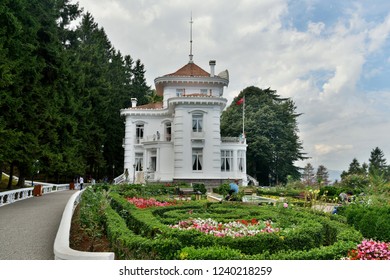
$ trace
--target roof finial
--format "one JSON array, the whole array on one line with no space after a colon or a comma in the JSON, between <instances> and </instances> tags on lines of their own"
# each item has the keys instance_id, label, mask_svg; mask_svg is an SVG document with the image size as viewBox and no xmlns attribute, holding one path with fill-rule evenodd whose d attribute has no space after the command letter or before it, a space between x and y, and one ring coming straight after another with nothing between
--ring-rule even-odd
<instances>
[{"instance_id":1,"label":"roof finial","mask_svg":"<svg viewBox=\"0 0 390 280\"><path fill-rule=\"evenodd\" d=\"M193 61L192 46L192 26L193 22L192 17L192 10L191 13L190 28L190 49L189 62L192 63Z\"/></svg>"}]
</instances>

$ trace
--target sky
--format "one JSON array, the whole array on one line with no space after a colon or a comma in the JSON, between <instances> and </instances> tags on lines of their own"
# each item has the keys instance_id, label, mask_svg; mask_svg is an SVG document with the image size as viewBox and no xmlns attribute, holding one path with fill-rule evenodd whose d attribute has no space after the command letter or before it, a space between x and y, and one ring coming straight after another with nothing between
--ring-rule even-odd
<instances>
[{"instance_id":1,"label":"sky","mask_svg":"<svg viewBox=\"0 0 390 280\"><path fill-rule=\"evenodd\" d=\"M229 103L247 86L275 89L280 96L291 98L297 107L296 112L302 114L298 119L299 136L303 144L303 151L310 158L295 164L302 167L309 162L316 168L322 164L329 170L346 170L355 157L361 164L368 161L371 152L376 146L382 150L389 164L390 160L390 0L353 0L243 0L237 1L215 0L78 0L85 12L90 12L99 26L103 28L115 49L140 61L145 65L147 83L154 88L154 78L174 72L189 62L191 13L193 21L192 30L194 63L209 72L208 60L216 60L216 74L228 68L231 82L223 94Z\"/></svg>"}]
</instances>

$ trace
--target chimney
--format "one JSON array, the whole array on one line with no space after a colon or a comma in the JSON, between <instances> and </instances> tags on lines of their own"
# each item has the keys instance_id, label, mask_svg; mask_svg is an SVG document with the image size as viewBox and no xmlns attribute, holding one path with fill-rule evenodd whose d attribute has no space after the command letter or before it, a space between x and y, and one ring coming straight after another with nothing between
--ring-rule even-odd
<instances>
[{"instance_id":1,"label":"chimney","mask_svg":"<svg viewBox=\"0 0 390 280\"><path fill-rule=\"evenodd\" d=\"M215 68L216 62L215 60L211 60L209 61L210 69L210 77L214 77L215 75Z\"/></svg>"},{"instance_id":2,"label":"chimney","mask_svg":"<svg viewBox=\"0 0 390 280\"><path fill-rule=\"evenodd\" d=\"M137 106L137 98L131 98L131 105L133 108Z\"/></svg>"}]
</instances>

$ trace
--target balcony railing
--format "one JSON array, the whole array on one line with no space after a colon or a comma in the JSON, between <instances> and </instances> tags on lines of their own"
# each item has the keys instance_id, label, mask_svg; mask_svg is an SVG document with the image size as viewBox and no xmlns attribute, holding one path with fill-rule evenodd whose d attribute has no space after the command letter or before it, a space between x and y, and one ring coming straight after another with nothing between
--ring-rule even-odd
<instances>
[{"instance_id":1,"label":"balcony railing","mask_svg":"<svg viewBox=\"0 0 390 280\"><path fill-rule=\"evenodd\" d=\"M238 143L245 144L246 142L246 138L238 137L221 137L222 144L223 143Z\"/></svg>"},{"instance_id":2,"label":"balcony railing","mask_svg":"<svg viewBox=\"0 0 390 280\"><path fill-rule=\"evenodd\" d=\"M141 139L136 139L136 144L142 144L144 142L170 142L172 138L171 139L171 135L161 136L161 135L159 136L155 134L151 135L148 135L145 137Z\"/></svg>"}]
</instances>

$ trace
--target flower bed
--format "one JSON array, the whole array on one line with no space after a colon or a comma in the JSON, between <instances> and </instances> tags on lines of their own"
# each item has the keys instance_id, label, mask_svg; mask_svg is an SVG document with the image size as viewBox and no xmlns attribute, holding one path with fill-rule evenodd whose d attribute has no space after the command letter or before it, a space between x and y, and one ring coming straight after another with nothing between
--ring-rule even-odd
<instances>
[{"instance_id":1,"label":"flower bed","mask_svg":"<svg viewBox=\"0 0 390 280\"><path fill-rule=\"evenodd\" d=\"M390 260L390 243L364 239L361 244L358 245L356 250L352 250L348 253L348 257L345 259L352 260Z\"/></svg>"},{"instance_id":2,"label":"flower bed","mask_svg":"<svg viewBox=\"0 0 390 280\"><path fill-rule=\"evenodd\" d=\"M332 216L303 209L296 210L290 207L279 207L238 204L222 203L212 203L199 201L175 203L167 207L157 205L166 204L153 199L136 199L142 202L140 208L117 193L109 192L110 206L114 210L106 217L107 229L110 234L110 239L121 259L132 259L136 258L149 259L279 259L340 259L361 242L361 234L345 223L345 218ZM142 256L138 252L145 252Z\"/></svg>"},{"instance_id":3,"label":"flower bed","mask_svg":"<svg viewBox=\"0 0 390 280\"><path fill-rule=\"evenodd\" d=\"M134 205L138 208L142 209L152 207L163 207L175 204L171 202L160 202L153 198L148 199L132 197L133 198L127 198L127 201Z\"/></svg>"},{"instance_id":4,"label":"flower bed","mask_svg":"<svg viewBox=\"0 0 390 280\"><path fill-rule=\"evenodd\" d=\"M229 236L233 238L243 237L248 236L254 236L258 234L279 232L281 230L278 228L272 228L272 221L259 222L255 219L251 219L250 221L245 220L241 220L224 223L218 222L210 218L208 219L191 219L180 221L178 224L169 226L172 228L176 228L182 230L196 230L204 233L213 235L217 237L224 237Z\"/></svg>"}]
</instances>

